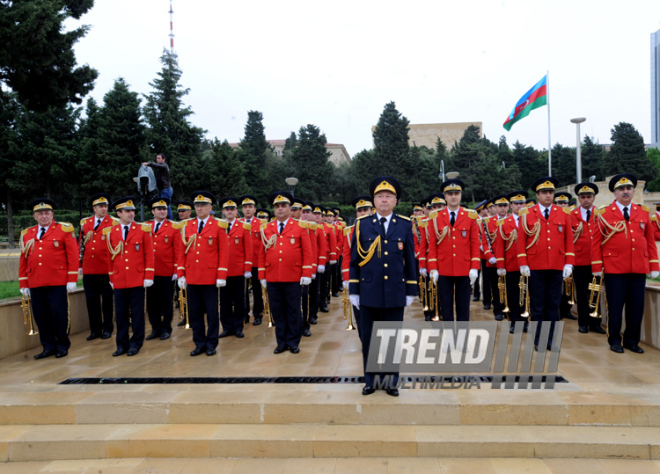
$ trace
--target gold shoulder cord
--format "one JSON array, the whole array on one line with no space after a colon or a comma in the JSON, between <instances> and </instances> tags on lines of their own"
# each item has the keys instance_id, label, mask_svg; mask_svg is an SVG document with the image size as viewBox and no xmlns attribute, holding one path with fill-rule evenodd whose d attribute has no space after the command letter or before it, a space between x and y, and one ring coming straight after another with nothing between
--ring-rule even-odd
<instances>
[{"instance_id":1,"label":"gold shoulder cord","mask_svg":"<svg viewBox=\"0 0 660 474\"><path fill-rule=\"evenodd\" d=\"M500 227L499 225L499 232L501 237L506 244L505 253L509 251L512 246L517 240L517 229L513 229L509 237L507 239L504 232L502 224Z\"/></svg>"},{"instance_id":2,"label":"gold shoulder cord","mask_svg":"<svg viewBox=\"0 0 660 474\"><path fill-rule=\"evenodd\" d=\"M187 254L196 241L197 235L197 233L193 234L187 241L186 238L185 231L187 226L184 224L181 229L181 233L182 241L185 247L185 252L186 256Z\"/></svg>"},{"instance_id":3,"label":"gold shoulder cord","mask_svg":"<svg viewBox=\"0 0 660 474\"><path fill-rule=\"evenodd\" d=\"M618 232L625 231L626 239L628 238L627 231L627 226L625 220L618 221L616 225L611 225L603 216L601 212L597 214L599 220L598 222L603 224L603 226L599 225L599 228L604 238L600 246L602 246L612 237ZM607 234L603 228L603 227L610 231Z\"/></svg>"},{"instance_id":4,"label":"gold shoulder cord","mask_svg":"<svg viewBox=\"0 0 660 474\"><path fill-rule=\"evenodd\" d=\"M581 221L577 228L573 232L574 239L574 244L575 244L580 236L583 232L583 222Z\"/></svg>"},{"instance_id":5,"label":"gold shoulder cord","mask_svg":"<svg viewBox=\"0 0 660 474\"><path fill-rule=\"evenodd\" d=\"M524 214L522 218L523 229L525 233L529 236L533 236L533 240L530 244L526 246L526 250L537 243L539 239L541 227L539 219L537 221L531 230L529 228L527 224L527 218L528 214Z\"/></svg>"},{"instance_id":6,"label":"gold shoulder cord","mask_svg":"<svg viewBox=\"0 0 660 474\"><path fill-rule=\"evenodd\" d=\"M437 244L440 244L444 239L449 231L449 226L444 227L442 232L440 233L438 228L437 219L434 218L433 220L435 232L437 240Z\"/></svg>"},{"instance_id":7,"label":"gold shoulder cord","mask_svg":"<svg viewBox=\"0 0 660 474\"><path fill-rule=\"evenodd\" d=\"M267 239L266 240L264 231L266 226L262 226L261 230L260 228L261 239L266 251L268 251L276 242L277 238L277 234L273 233L269 239Z\"/></svg>"},{"instance_id":8,"label":"gold shoulder cord","mask_svg":"<svg viewBox=\"0 0 660 474\"><path fill-rule=\"evenodd\" d=\"M24 255L26 259L28 257L28 253L31 253L31 250L33 250L35 240L34 238L29 240L25 243L24 240L23 236L20 237L19 244L20 250Z\"/></svg>"},{"instance_id":9,"label":"gold shoulder cord","mask_svg":"<svg viewBox=\"0 0 660 474\"><path fill-rule=\"evenodd\" d=\"M89 243L93 236L93 232L91 229L84 237L84 243L85 245Z\"/></svg>"},{"instance_id":10,"label":"gold shoulder cord","mask_svg":"<svg viewBox=\"0 0 660 474\"><path fill-rule=\"evenodd\" d=\"M362 260L359 264L360 268L361 267L368 263L371 259L376 250L378 251L378 258L381 258L381 236L379 235L374 241L366 252L364 250L360 242L360 233L359 228L360 220L358 220L355 225L356 239L358 255Z\"/></svg>"},{"instance_id":11,"label":"gold shoulder cord","mask_svg":"<svg viewBox=\"0 0 660 474\"><path fill-rule=\"evenodd\" d=\"M109 233L106 238L108 249L111 255L111 260L114 261L115 257L123 252L124 248L124 241L122 240L121 239L116 248L113 248L111 242L111 237Z\"/></svg>"}]
</instances>

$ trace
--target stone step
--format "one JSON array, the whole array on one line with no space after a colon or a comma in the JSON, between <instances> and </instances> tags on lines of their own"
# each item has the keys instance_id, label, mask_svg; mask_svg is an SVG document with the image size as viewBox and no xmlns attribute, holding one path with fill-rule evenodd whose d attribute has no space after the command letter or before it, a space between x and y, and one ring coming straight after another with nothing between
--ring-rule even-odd
<instances>
[{"instance_id":1,"label":"stone step","mask_svg":"<svg viewBox=\"0 0 660 474\"><path fill-rule=\"evenodd\" d=\"M340 390L323 390L312 387L270 387L199 387L177 392L171 387L159 387L135 391L104 390L96 391L0 392L0 425L64 424L219 424L267 424L390 425L554 425L558 426L589 425L660 427L660 395L648 393L630 394L614 394L573 391L474 390L452 391L427 390L403 391L397 399L379 391L368 397L361 396L359 385Z\"/></svg>"},{"instance_id":2,"label":"stone step","mask_svg":"<svg viewBox=\"0 0 660 474\"><path fill-rule=\"evenodd\" d=\"M0 461L36 461L66 459L134 458L139 457L233 458L442 457L583 458L660 459L660 428L574 426L455 426L328 425L182 424L152 424L134 425L106 424L102 425L20 425L0 427Z\"/></svg>"}]
</instances>

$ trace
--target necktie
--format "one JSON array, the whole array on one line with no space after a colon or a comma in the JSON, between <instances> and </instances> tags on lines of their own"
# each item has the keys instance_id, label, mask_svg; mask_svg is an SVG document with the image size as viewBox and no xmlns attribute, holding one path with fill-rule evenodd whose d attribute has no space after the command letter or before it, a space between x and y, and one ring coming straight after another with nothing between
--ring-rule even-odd
<instances>
[{"instance_id":1,"label":"necktie","mask_svg":"<svg viewBox=\"0 0 660 474\"><path fill-rule=\"evenodd\" d=\"M546 208L544 211L545 219L548 220L549 218L549 209Z\"/></svg>"},{"instance_id":2,"label":"necktie","mask_svg":"<svg viewBox=\"0 0 660 474\"><path fill-rule=\"evenodd\" d=\"M591 212L592 211L588 210L586 212L586 222L588 223L590 219L590 216Z\"/></svg>"},{"instance_id":3,"label":"necktie","mask_svg":"<svg viewBox=\"0 0 660 474\"><path fill-rule=\"evenodd\" d=\"M101 220L99 219L97 219L96 224L94 228L94 230L95 232L98 228L101 222Z\"/></svg>"},{"instance_id":4,"label":"necktie","mask_svg":"<svg viewBox=\"0 0 660 474\"><path fill-rule=\"evenodd\" d=\"M201 233L204 227L204 221L200 221L198 232L198 234L202 234Z\"/></svg>"},{"instance_id":5,"label":"necktie","mask_svg":"<svg viewBox=\"0 0 660 474\"><path fill-rule=\"evenodd\" d=\"M39 240L41 240L42 239L45 232L46 228L41 227L41 232L39 236Z\"/></svg>"},{"instance_id":6,"label":"necktie","mask_svg":"<svg viewBox=\"0 0 660 474\"><path fill-rule=\"evenodd\" d=\"M451 214L450 221L450 225L453 227L455 223L455 213L456 212L452 211L449 213Z\"/></svg>"},{"instance_id":7,"label":"necktie","mask_svg":"<svg viewBox=\"0 0 660 474\"><path fill-rule=\"evenodd\" d=\"M124 226L124 241L128 240L127 239L128 232L129 230L129 226Z\"/></svg>"},{"instance_id":8,"label":"necktie","mask_svg":"<svg viewBox=\"0 0 660 474\"><path fill-rule=\"evenodd\" d=\"M228 227L227 233L229 234L231 230L232 227L232 223L230 223L229 222Z\"/></svg>"},{"instance_id":9,"label":"necktie","mask_svg":"<svg viewBox=\"0 0 660 474\"><path fill-rule=\"evenodd\" d=\"M385 224L387 221L388 220L384 217L381 217L380 220L380 224L382 229L383 235L386 235Z\"/></svg>"},{"instance_id":10,"label":"necktie","mask_svg":"<svg viewBox=\"0 0 660 474\"><path fill-rule=\"evenodd\" d=\"M154 232L155 233L157 233L160 227L161 223L159 221L156 225Z\"/></svg>"},{"instance_id":11,"label":"necktie","mask_svg":"<svg viewBox=\"0 0 660 474\"><path fill-rule=\"evenodd\" d=\"M280 222L279 225L279 234L281 235L283 231L284 227L284 223L282 222Z\"/></svg>"},{"instance_id":12,"label":"necktie","mask_svg":"<svg viewBox=\"0 0 660 474\"><path fill-rule=\"evenodd\" d=\"M630 215L629 217L628 208L626 207L624 207L623 211L623 215L626 221L629 221Z\"/></svg>"}]
</instances>

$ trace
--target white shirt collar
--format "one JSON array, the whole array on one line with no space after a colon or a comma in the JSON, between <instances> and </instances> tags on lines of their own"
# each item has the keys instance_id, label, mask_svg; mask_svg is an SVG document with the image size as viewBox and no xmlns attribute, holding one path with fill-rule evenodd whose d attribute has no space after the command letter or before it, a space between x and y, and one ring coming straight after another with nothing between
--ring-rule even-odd
<instances>
[{"instance_id":1,"label":"white shirt collar","mask_svg":"<svg viewBox=\"0 0 660 474\"><path fill-rule=\"evenodd\" d=\"M279 233L280 224L284 223L284 227L285 229L287 224L290 219L291 218L287 218L285 221L281 222L279 220L275 221L277 222L277 227Z\"/></svg>"},{"instance_id":2,"label":"white shirt collar","mask_svg":"<svg viewBox=\"0 0 660 474\"><path fill-rule=\"evenodd\" d=\"M379 214L380 213L376 213L376 216L379 223L381 219L382 218L384 217L386 220L385 224L388 225L393 215L391 212L389 216L383 216Z\"/></svg>"},{"instance_id":3,"label":"white shirt collar","mask_svg":"<svg viewBox=\"0 0 660 474\"><path fill-rule=\"evenodd\" d=\"M632 202L627 206L625 206L619 203L618 200L615 200L616 205L618 206L622 214L623 214L623 211L624 207L627 207L629 215L632 208Z\"/></svg>"},{"instance_id":4,"label":"white shirt collar","mask_svg":"<svg viewBox=\"0 0 660 474\"><path fill-rule=\"evenodd\" d=\"M552 208L552 203L550 206L546 207L539 203L538 205L540 209L542 214L545 216L545 209L547 209L550 213Z\"/></svg>"},{"instance_id":5,"label":"white shirt collar","mask_svg":"<svg viewBox=\"0 0 660 474\"><path fill-rule=\"evenodd\" d=\"M41 229L44 229L44 234L46 233L52 224L52 223L45 227L43 227L40 225L39 224L38 235L37 235L38 237L41 232Z\"/></svg>"},{"instance_id":6,"label":"white shirt collar","mask_svg":"<svg viewBox=\"0 0 660 474\"><path fill-rule=\"evenodd\" d=\"M587 211L590 211L590 221L593 216L595 207L593 205L590 209L586 209L581 206L580 207L580 212L583 220L586 221L587 215Z\"/></svg>"}]
</instances>

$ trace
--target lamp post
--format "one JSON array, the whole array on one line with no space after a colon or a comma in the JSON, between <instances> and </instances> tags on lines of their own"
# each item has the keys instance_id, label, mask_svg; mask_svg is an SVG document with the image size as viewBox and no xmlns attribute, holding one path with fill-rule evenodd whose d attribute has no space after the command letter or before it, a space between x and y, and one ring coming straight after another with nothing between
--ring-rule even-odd
<instances>
[{"instance_id":1,"label":"lamp post","mask_svg":"<svg viewBox=\"0 0 660 474\"><path fill-rule=\"evenodd\" d=\"M288 185L292 196L294 196L295 188L299 180L297 178L293 177L289 177L285 179L286 184Z\"/></svg>"},{"instance_id":2,"label":"lamp post","mask_svg":"<svg viewBox=\"0 0 660 474\"><path fill-rule=\"evenodd\" d=\"M581 165L581 150L580 123L585 122L586 118L582 117L578 117L570 120L571 122L576 124L576 143L577 141L576 150L576 163L577 179L577 183L582 182Z\"/></svg>"}]
</instances>

